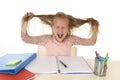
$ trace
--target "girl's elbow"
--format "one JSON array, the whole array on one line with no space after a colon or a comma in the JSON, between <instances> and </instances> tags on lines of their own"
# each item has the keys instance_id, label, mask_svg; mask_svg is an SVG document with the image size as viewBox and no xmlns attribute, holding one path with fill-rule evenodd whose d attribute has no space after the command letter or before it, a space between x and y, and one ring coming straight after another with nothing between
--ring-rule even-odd
<instances>
[{"instance_id":1,"label":"girl's elbow","mask_svg":"<svg viewBox=\"0 0 120 80\"><path fill-rule=\"evenodd\" d=\"M96 44L96 40L91 40L90 43L90 45L95 45Z\"/></svg>"},{"instance_id":2,"label":"girl's elbow","mask_svg":"<svg viewBox=\"0 0 120 80\"><path fill-rule=\"evenodd\" d=\"M23 37L21 37L21 40L26 43L27 43L27 40Z\"/></svg>"},{"instance_id":3,"label":"girl's elbow","mask_svg":"<svg viewBox=\"0 0 120 80\"><path fill-rule=\"evenodd\" d=\"M26 36L22 35L21 36L21 40L26 43L28 43L28 40Z\"/></svg>"}]
</instances>

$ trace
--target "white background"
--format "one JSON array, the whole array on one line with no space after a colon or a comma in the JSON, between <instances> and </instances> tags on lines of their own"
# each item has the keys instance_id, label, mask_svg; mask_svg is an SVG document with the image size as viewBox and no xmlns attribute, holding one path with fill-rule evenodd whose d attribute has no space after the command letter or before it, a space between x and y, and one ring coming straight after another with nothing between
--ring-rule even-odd
<instances>
[{"instance_id":1,"label":"white background","mask_svg":"<svg viewBox=\"0 0 120 80\"><path fill-rule=\"evenodd\" d=\"M119 36L120 32L119 28L120 26L120 11L119 6L120 8L119 0L1 0L0 3L0 53L12 53L31 52L36 52L37 50L37 46L32 44L28 44L24 43L21 39L21 19L23 15L27 12L32 12L36 14L54 14L59 11L61 11L71 15L75 17L84 18L92 17L98 20L100 23L98 39L96 45L92 46L77 46L78 55L81 55L87 58L92 58L92 60L95 56L95 53L93 53L97 50L100 54L100 55L105 56L106 53L110 53L109 54L110 59L115 60L120 60L120 48L119 50L120 40Z\"/></svg>"}]
</instances>

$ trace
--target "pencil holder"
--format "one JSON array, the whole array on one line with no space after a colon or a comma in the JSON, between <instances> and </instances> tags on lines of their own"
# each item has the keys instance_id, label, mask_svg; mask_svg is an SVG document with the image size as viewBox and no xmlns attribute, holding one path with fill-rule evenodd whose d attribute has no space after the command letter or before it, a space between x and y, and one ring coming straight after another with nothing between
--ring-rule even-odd
<instances>
[{"instance_id":1,"label":"pencil holder","mask_svg":"<svg viewBox=\"0 0 120 80\"><path fill-rule=\"evenodd\" d=\"M96 56L95 60L94 69L94 74L101 77L102 76L106 76L107 66L107 62L103 59L104 60L100 59L99 60Z\"/></svg>"}]
</instances>

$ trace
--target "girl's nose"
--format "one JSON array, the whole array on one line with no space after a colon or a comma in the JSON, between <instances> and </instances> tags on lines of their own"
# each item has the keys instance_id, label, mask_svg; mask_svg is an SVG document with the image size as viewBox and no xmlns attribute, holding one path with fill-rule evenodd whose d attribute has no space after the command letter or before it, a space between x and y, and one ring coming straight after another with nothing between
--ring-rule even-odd
<instances>
[{"instance_id":1,"label":"girl's nose","mask_svg":"<svg viewBox=\"0 0 120 80\"><path fill-rule=\"evenodd\" d=\"M61 28L59 28L59 32L63 32L63 29Z\"/></svg>"}]
</instances>

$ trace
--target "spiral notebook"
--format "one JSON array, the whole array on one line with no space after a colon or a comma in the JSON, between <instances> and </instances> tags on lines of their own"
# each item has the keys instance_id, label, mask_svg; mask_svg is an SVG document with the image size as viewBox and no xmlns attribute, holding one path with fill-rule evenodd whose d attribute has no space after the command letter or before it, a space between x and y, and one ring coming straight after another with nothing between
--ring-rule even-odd
<instances>
[{"instance_id":1,"label":"spiral notebook","mask_svg":"<svg viewBox=\"0 0 120 80\"><path fill-rule=\"evenodd\" d=\"M54 74L58 73L67 74L89 74L93 73L93 71L85 59L81 56L38 56L37 58L33 60L30 64L26 66L26 69L34 73L44 73L42 74L46 73L48 74L50 73ZM64 65L59 61L61 60L65 65ZM67 67L64 66L66 65Z\"/></svg>"}]
</instances>

